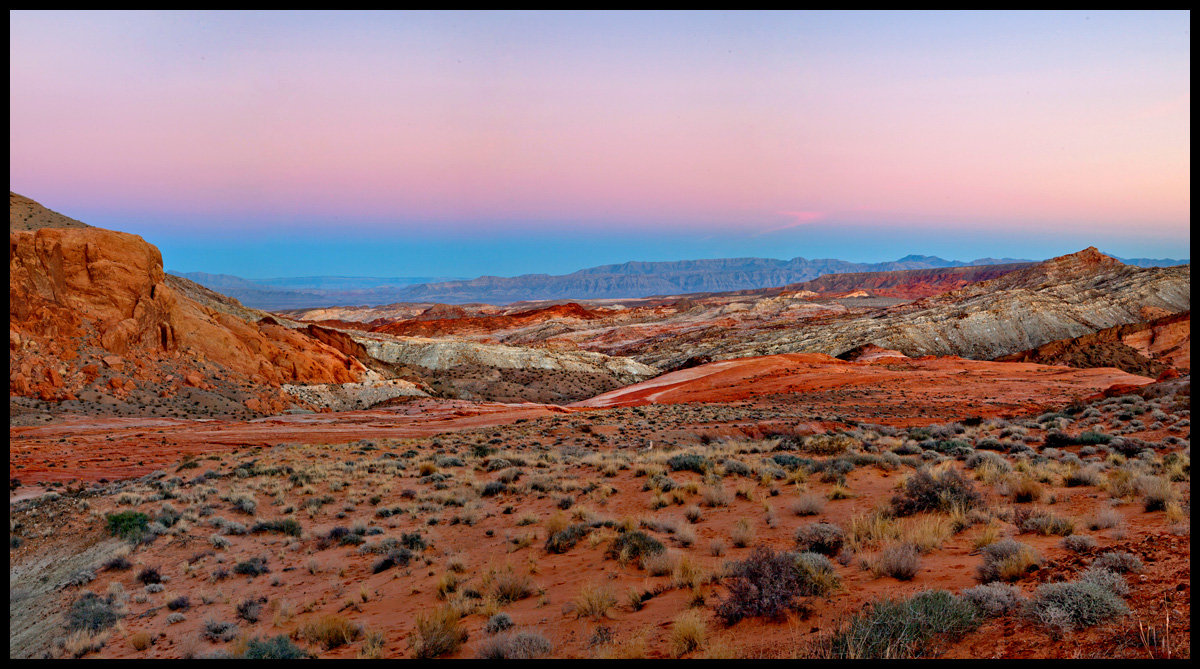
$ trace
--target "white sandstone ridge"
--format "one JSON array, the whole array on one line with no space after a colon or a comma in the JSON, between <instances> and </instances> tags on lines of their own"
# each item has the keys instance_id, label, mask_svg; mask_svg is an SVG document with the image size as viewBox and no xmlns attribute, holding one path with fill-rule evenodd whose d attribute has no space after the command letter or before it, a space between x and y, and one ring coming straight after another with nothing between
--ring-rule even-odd
<instances>
[{"instance_id":1,"label":"white sandstone ridge","mask_svg":"<svg viewBox=\"0 0 1200 669\"><path fill-rule=\"evenodd\" d=\"M399 379L375 379L356 383L298 385L286 384L281 387L284 391L301 401L315 408L327 408L334 411L342 411L367 408L384 401L397 397L429 397L429 395L411 381Z\"/></svg>"},{"instance_id":2,"label":"white sandstone ridge","mask_svg":"<svg viewBox=\"0 0 1200 669\"><path fill-rule=\"evenodd\" d=\"M501 369L517 369L559 371L590 374L605 373L626 379L641 379L657 375L660 370L626 357L617 357L589 351L565 351L518 347L462 341L413 337L392 337L361 335L356 333L351 337L364 347L369 356L388 363L401 364L435 370L448 370L456 367L476 365Z\"/></svg>"}]
</instances>

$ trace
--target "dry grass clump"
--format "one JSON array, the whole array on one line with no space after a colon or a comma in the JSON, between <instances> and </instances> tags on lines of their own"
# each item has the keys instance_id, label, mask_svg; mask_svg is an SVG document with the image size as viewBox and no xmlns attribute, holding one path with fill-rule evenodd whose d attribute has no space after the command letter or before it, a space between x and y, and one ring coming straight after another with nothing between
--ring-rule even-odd
<instances>
[{"instance_id":1,"label":"dry grass clump","mask_svg":"<svg viewBox=\"0 0 1200 669\"><path fill-rule=\"evenodd\" d=\"M493 594L497 602L503 605L532 596L536 590L536 586L528 575L516 573L510 565L492 576Z\"/></svg>"},{"instance_id":2,"label":"dry grass clump","mask_svg":"<svg viewBox=\"0 0 1200 669\"><path fill-rule=\"evenodd\" d=\"M616 598L607 586L598 586L589 582L583 586L574 601L574 609L577 618L582 617L597 619L607 617L610 611L616 604Z\"/></svg>"},{"instance_id":3,"label":"dry grass clump","mask_svg":"<svg viewBox=\"0 0 1200 669\"><path fill-rule=\"evenodd\" d=\"M748 519L742 518L736 522L730 534L731 543L736 547L746 547L752 544L756 537L756 532L754 527Z\"/></svg>"},{"instance_id":4,"label":"dry grass clump","mask_svg":"<svg viewBox=\"0 0 1200 669\"><path fill-rule=\"evenodd\" d=\"M67 657L80 658L90 653L98 651L106 645L112 633L107 630L96 632L81 629L72 632L64 639L60 640L58 645Z\"/></svg>"},{"instance_id":5,"label":"dry grass clump","mask_svg":"<svg viewBox=\"0 0 1200 669\"><path fill-rule=\"evenodd\" d=\"M485 640L481 645L477 655L478 659L491 659L495 660L514 659L535 659L545 657L551 654L553 647L552 643L539 633L522 631L522 632L501 634Z\"/></svg>"},{"instance_id":6,"label":"dry grass clump","mask_svg":"<svg viewBox=\"0 0 1200 669\"><path fill-rule=\"evenodd\" d=\"M985 583L998 580L1015 581L1023 576L1035 567L1040 566L1042 559L1034 548L1011 539L1007 538L998 540L982 549L984 560L978 569L978 578Z\"/></svg>"},{"instance_id":7,"label":"dry grass clump","mask_svg":"<svg viewBox=\"0 0 1200 669\"><path fill-rule=\"evenodd\" d=\"M673 656L680 657L701 647L704 643L707 632L707 626L702 616L696 610L689 610L676 617L673 622L670 638L671 647Z\"/></svg>"},{"instance_id":8,"label":"dry grass clump","mask_svg":"<svg viewBox=\"0 0 1200 669\"><path fill-rule=\"evenodd\" d=\"M807 516L818 515L824 510L825 504L825 500L822 496L810 493L806 493L798 497L790 506L791 511L798 516Z\"/></svg>"},{"instance_id":9,"label":"dry grass clump","mask_svg":"<svg viewBox=\"0 0 1200 669\"><path fill-rule=\"evenodd\" d=\"M1020 503L1028 503L1040 501L1044 494L1044 488L1038 481L1029 476L1014 475L1007 478L1003 485L1004 494L1012 498L1013 502Z\"/></svg>"},{"instance_id":10,"label":"dry grass clump","mask_svg":"<svg viewBox=\"0 0 1200 669\"><path fill-rule=\"evenodd\" d=\"M887 546L868 564L876 577L887 575L904 581L911 580L919 570L920 564L920 553L916 547L908 543L900 543Z\"/></svg>"},{"instance_id":11,"label":"dry grass clump","mask_svg":"<svg viewBox=\"0 0 1200 669\"><path fill-rule=\"evenodd\" d=\"M451 606L442 606L432 611L418 613L415 618L415 633L408 638L415 658L422 659L434 658L454 652L468 639L468 631L461 625L459 612Z\"/></svg>"},{"instance_id":12,"label":"dry grass clump","mask_svg":"<svg viewBox=\"0 0 1200 669\"><path fill-rule=\"evenodd\" d=\"M302 626L298 631L299 636L309 643L319 644L328 650L350 643L358 639L363 634L363 627L338 614L328 614L316 620L310 621Z\"/></svg>"}]
</instances>

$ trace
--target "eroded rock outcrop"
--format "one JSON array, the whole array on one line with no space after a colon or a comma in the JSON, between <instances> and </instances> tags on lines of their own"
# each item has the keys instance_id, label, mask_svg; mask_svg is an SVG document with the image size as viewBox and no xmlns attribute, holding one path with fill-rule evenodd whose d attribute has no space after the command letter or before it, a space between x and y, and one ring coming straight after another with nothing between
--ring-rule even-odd
<instances>
[{"instance_id":1,"label":"eroded rock outcrop","mask_svg":"<svg viewBox=\"0 0 1200 669\"><path fill-rule=\"evenodd\" d=\"M200 388L213 387L208 375L215 372L224 381L276 387L284 383L346 383L360 380L368 371L361 363L305 333L271 322L245 320L230 309L214 309L180 294L165 278L160 251L137 235L84 226L10 230L10 395L36 396L45 399L72 399L111 369L115 374L103 380L107 391L121 394L141 382L164 383L167 390L184 384ZM34 214L35 220L53 218L48 214ZM13 209L9 217L24 214Z\"/></svg>"}]
</instances>

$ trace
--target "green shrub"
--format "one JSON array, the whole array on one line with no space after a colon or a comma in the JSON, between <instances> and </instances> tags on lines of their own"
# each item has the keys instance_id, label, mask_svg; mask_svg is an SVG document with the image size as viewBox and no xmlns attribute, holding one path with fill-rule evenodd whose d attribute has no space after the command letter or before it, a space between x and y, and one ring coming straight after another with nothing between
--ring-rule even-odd
<instances>
[{"instance_id":1,"label":"green shrub","mask_svg":"<svg viewBox=\"0 0 1200 669\"><path fill-rule=\"evenodd\" d=\"M869 606L866 611L855 616L846 627L833 634L817 646L814 654L819 658L842 659L905 659L934 656L940 651L934 641L940 640L953 641L977 627L979 622L975 607L966 599L945 591L925 591L905 600L886 599Z\"/></svg>"},{"instance_id":2,"label":"green shrub","mask_svg":"<svg viewBox=\"0 0 1200 669\"><path fill-rule=\"evenodd\" d=\"M98 632L113 626L120 617L119 613L112 596L103 598L92 592L86 592L73 602L66 615L67 621L67 628L72 631L85 631L93 633Z\"/></svg>"},{"instance_id":3,"label":"green shrub","mask_svg":"<svg viewBox=\"0 0 1200 669\"><path fill-rule=\"evenodd\" d=\"M606 557L624 560L634 560L644 557L659 554L665 550L665 546L658 540L640 531L633 531L622 533L612 541L606 551Z\"/></svg>"},{"instance_id":4,"label":"green shrub","mask_svg":"<svg viewBox=\"0 0 1200 669\"><path fill-rule=\"evenodd\" d=\"M149 516L145 513L134 511L124 511L117 513L111 513L106 515L106 526L109 534L135 543L141 540L144 535L148 530L149 522Z\"/></svg>"},{"instance_id":5,"label":"green shrub","mask_svg":"<svg viewBox=\"0 0 1200 669\"><path fill-rule=\"evenodd\" d=\"M707 458L697 454L678 454L666 460L668 465L673 471L692 471L703 475L709 466L709 462Z\"/></svg>"},{"instance_id":6,"label":"green shrub","mask_svg":"<svg viewBox=\"0 0 1200 669\"><path fill-rule=\"evenodd\" d=\"M578 523L568 527L547 537L544 547L547 552L560 554L569 551L578 541L587 536L591 529L586 523Z\"/></svg>"},{"instance_id":7,"label":"green shrub","mask_svg":"<svg viewBox=\"0 0 1200 669\"><path fill-rule=\"evenodd\" d=\"M295 518L287 518L258 522L252 527L251 532L256 533L277 533L297 537L301 536L301 525Z\"/></svg>"},{"instance_id":8,"label":"green shrub","mask_svg":"<svg viewBox=\"0 0 1200 669\"><path fill-rule=\"evenodd\" d=\"M266 639L256 637L248 641L241 657L245 659L304 659L309 657L308 653L296 645L284 634Z\"/></svg>"}]
</instances>

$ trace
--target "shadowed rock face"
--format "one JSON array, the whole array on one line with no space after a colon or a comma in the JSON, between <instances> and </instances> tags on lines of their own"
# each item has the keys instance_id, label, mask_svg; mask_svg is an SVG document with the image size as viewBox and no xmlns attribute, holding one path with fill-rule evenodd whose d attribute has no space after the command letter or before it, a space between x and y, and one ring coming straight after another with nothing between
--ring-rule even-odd
<instances>
[{"instance_id":1,"label":"shadowed rock face","mask_svg":"<svg viewBox=\"0 0 1200 669\"><path fill-rule=\"evenodd\" d=\"M1074 338L1057 340L1027 351L998 358L997 361L1026 362L1061 365L1080 368L1095 367L1114 367L1139 375L1156 377L1171 368L1190 373L1190 311L1170 315L1148 321L1117 326Z\"/></svg>"}]
</instances>

